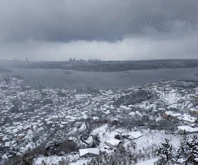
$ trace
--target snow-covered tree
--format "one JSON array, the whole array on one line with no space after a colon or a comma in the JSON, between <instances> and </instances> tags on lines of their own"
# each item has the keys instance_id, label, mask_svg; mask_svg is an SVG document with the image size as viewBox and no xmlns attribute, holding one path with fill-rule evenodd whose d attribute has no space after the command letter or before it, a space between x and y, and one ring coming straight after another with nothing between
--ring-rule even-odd
<instances>
[{"instance_id":1,"label":"snow-covered tree","mask_svg":"<svg viewBox=\"0 0 198 165\"><path fill-rule=\"evenodd\" d=\"M161 145L157 148L155 152L156 152L156 154L159 158L157 162L156 161L156 165L166 165L172 162L173 156L173 150L172 146L167 138L166 140L165 138L165 141L161 143Z\"/></svg>"},{"instance_id":2,"label":"snow-covered tree","mask_svg":"<svg viewBox=\"0 0 198 165\"><path fill-rule=\"evenodd\" d=\"M194 164L198 164L198 140L197 136L195 136L191 138L189 138L189 139L184 136L184 137L177 152L176 158L177 156L178 158L178 162L182 162L184 164L188 164L190 163L194 165Z\"/></svg>"},{"instance_id":3,"label":"snow-covered tree","mask_svg":"<svg viewBox=\"0 0 198 165\"><path fill-rule=\"evenodd\" d=\"M159 165L197 165L198 163L198 140L197 136L195 136L191 138L189 138L185 135L184 134L182 141L181 139L180 145L177 151L173 149L171 144L170 144L169 140L165 139L165 143L164 141L156 150L156 154L159 158L157 162L154 164Z\"/></svg>"}]
</instances>

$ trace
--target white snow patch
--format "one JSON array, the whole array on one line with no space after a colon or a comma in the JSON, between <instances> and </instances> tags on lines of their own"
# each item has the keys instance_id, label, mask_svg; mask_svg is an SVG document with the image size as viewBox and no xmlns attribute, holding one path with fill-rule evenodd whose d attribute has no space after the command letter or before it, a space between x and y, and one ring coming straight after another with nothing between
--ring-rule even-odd
<instances>
[{"instance_id":1,"label":"white snow patch","mask_svg":"<svg viewBox=\"0 0 198 165\"><path fill-rule=\"evenodd\" d=\"M135 164L138 165L154 165L154 161L155 162L158 160L156 159L153 159L149 160Z\"/></svg>"}]
</instances>

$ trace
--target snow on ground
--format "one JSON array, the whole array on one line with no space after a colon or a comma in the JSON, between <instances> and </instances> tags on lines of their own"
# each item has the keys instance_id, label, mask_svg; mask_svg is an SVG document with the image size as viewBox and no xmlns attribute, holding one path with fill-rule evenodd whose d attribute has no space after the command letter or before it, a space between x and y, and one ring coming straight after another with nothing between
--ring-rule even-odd
<instances>
[{"instance_id":1,"label":"snow on ground","mask_svg":"<svg viewBox=\"0 0 198 165\"><path fill-rule=\"evenodd\" d=\"M44 157L36 158L34 161L33 165L43 165L43 162L47 164L47 165L51 165L58 164L61 162L69 162L67 161L71 162L75 162L79 159L79 155L69 155L67 156L58 156ZM85 163L85 159L84 161L82 160L83 163L81 164ZM80 164L74 164L77 165L82 165ZM86 161L87 163L87 160Z\"/></svg>"},{"instance_id":2,"label":"snow on ground","mask_svg":"<svg viewBox=\"0 0 198 165\"><path fill-rule=\"evenodd\" d=\"M154 161L155 162L158 160L156 159L153 159L149 160L135 164L138 165L154 165Z\"/></svg>"},{"instance_id":3,"label":"snow on ground","mask_svg":"<svg viewBox=\"0 0 198 165\"><path fill-rule=\"evenodd\" d=\"M135 146L137 146L136 150L141 150L143 151L145 149L155 149L159 144L165 140L165 138L169 140L174 145L172 146L177 148L179 145L181 136L179 135L166 134L164 131L158 131L144 130L136 132L130 131L123 129L120 128L118 129L109 128L107 124L93 130L92 134L98 134L100 138L101 142L99 148L102 148L107 145L104 143L109 140L110 140L114 139L115 135L119 134L126 135L136 135L137 133L137 139L132 140L138 145ZM131 140L128 140L128 142L126 141L125 145L127 145L127 143L131 143Z\"/></svg>"},{"instance_id":4,"label":"snow on ground","mask_svg":"<svg viewBox=\"0 0 198 165\"><path fill-rule=\"evenodd\" d=\"M168 92L161 92L160 97L161 100L165 101L167 105L170 105L177 104L180 99L183 98L174 90L172 90Z\"/></svg>"},{"instance_id":5,"label":"snow on ground","mask_svg":"<svg viewBox=\"0 0 198 165\"><path fill-rule=\"evenodd\" d=\"M60 164L61 161L65 161L64 163L68 165L79 165L83 165L90 161L90 159L81 159L76 161L75 159L77 159L76 157L72 162L72 159L68 159L70 158L63 156L65 157L59 156L53 156L51 157L43 157L35 159L34 163L32 164L35 165L43 165L43 161L44 162L48 165L53 165ZM67 161L70 160L70 163L68 164Z\"/></svg>"},{"instance_id":6,"label":"snow on ground","mask_svg":"<svg viewBox=\"0 0 198 165\"><path fill-rule=\"evenodd\" d=\"M181 137L178 135L174 135L166 134L166 133L162 131L158 132L160 131L146 131L144 132L142 137L136 140L135 141L137 145L137 149L142 150L144 148L155 147L165 140L165 138L169 140L170 140L171 144L172 144L174 145L172 146L177 148L179 146L180 140Z\"/></svg>"},{"instance_id":7,"label":"snow on ground","mask_svg":"<svg viewBox=\"0 0 198 165\"><path fill-rule=\"evenodd\" d=\"M159 115L153 115L159 110L158 106L160 105L162 111L166 109L174 108L180 112L191 110L195 110L196 108L193 104L194 98L188 96L193 93L193 89L183 88L182 91L171 85L174 82L165 82L149 84L139 89L134 87L133 91L128 90L124 91L120 90L113 90L103 91L99 94L87 95L78 95L78 90L61 90L64 97L59 96L60 89L52 89L48 88L42 89L30 89L26 87L24 91L20 86L20 81L12 79L11 84L7 85L4 81L0 80L0 92L0 97L6 99L0 106L2 110L0 114L2 117L1 121L3 123L6 117L13 118L13 124L4 125L0 128L0 132L4 135L2 144L9 147L6 151L6 155L0 155L0 157L7 157L9 154L10 147L14 147L20 148L21 153L23 153L29 148L33 148L43 143L51 136L55 129L61 128L60 132L64 134L60 137L63 139L66 137L72 138L77 135L79 135L87 129L85 123L79 122L77 125L76 121L81 121L88 118L89 114L93 114L94 118L100 120L101 116L107 115L103 119L123 121L128 113L131 117L131 121L137 115L139 119L144 115L150 118L156 119L156 121L160 120ZM134 153L141 151L142 154L149 153L166 138L168 138L175 148L179 145L181 135L168 135L161 131L153 131L137 130L134 128L135 133L124 128L119 128L112 127L107 124L104 125L95 129L90 133L93 135L97 134L100 138L101 143L98 148L100 149L104 148L106 141L114 139L115 135L130 135L135 138L140 136L142 133L143 137L133 140L137 144L134 148ZM147 100L130 106L120 105L120 108L114 108L114 99L123 96L132 94L134 91L145 90L154 93L153 98L156 100ZM13 113L11 110L13 106L13 100L17 99L21 104L20 109L20 113ZM56 163L56 161L60 161L61 157L42 158L51 163L51 162ZM125 147L129 146L129 150L133 144L133 141L124 139L123 141ZM34 101L39 102L34 112L26 112L29 107L34 108ZM21 133L25 135L18 147L17 145L17 138ZM36 142L32 142L32 139L42 132L42 136ZM50 99L52 103L44 105L43 103ZM91 144L93 140L91 135L87 142ZM83 97L83 99L76 100L74 96ZM98 110L102 113L97 117ZM189 115L185 119L189 122ZM40 157L36 161L42 161ZM110 119L107 116L112 114ZM45 97L41 96L45 93ZM57 134L52 136L55 138ZM82 164L80 160L78 164ZM128 91L127 95L124 93ZM190 121L194 120L192 117ZM8 139L14 139L12 141ZM134 111L132 110L134 106Z\"/></svg>"},{"instance_id":8,"label":"snow on ground","mask_svg":"<svg viewBox=\"0 0 198 165\"><path fill-rule=\"evenodd\" d=\"M76 162L69 164L72 165L83 165L89 162L89 161L90 160L86 159L81 160L83 159L76 161Z\"/></svg>"}]
</instances>

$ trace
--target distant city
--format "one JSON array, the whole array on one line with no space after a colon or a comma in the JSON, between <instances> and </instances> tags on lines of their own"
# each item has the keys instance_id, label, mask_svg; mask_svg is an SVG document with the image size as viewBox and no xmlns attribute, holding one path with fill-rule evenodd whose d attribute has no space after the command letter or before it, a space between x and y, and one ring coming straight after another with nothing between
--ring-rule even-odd
<instances>
[{"instance_id":1,"label":"distant city","mask_svg":"<svg viewBox=\"0 0 198 165\"><path fill-rule=\"evenodd\" d=\"M31 60L26 57L24 58L16 58L16 57L12 59L0 59L0 62L14 62L12 61L17 62L30 62ZM70 58L67 60L65 61L74 62L84 62L93 61L94 62L101 61L101 59L87 59L89 60L82 59ZM34 62L39 62L37 61L31 61Z\"/></svg>"},{"instance_id":2,"label":"distant city","mask_svg":"<svg viewBox=\"0 0 198 165\"><path fill-rule=\"evenodd\" d=\"M160 69L165 68L193 68L198 67L198 60L194 59L184 60L180 59L176 60L153 60L131 61L103 61L100 59L91 59L85 60L83 59L69 58L68 61L32 61L26 57L23 59L15 58L11 60L5 59L0 61L1 66L3 66L9 68L30 68L35 69L33 68L48 69L59 69L72 70L85 71L106 72L122 71L135 70Z\"/></svg>"}]
</instances>

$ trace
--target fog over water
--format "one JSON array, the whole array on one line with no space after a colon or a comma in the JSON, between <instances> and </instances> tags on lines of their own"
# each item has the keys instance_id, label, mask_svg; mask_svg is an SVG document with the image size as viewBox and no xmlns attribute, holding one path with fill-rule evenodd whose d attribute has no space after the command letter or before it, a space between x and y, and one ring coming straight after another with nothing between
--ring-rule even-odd
<instances>
[{"instance_id":1,"label":"fog over water","mask_svg":"<svg viewBox=\"0 0 198 165\"><path fill-rule=\"evenodd\" d=\"M18 75L22 77L26 80L28 85L33 86L43 86L47 87L66 88L83 88L90 87L103 89L110 88L120 88L135 87L149 83L157 81L168 80L198 80L198 76L194 75L198 72L198 68L193 68L171 69L145 70L132 71L120 72L90 72L72 71L68 71L72 74L65 74L65 70L51 69L12 69L13 74Z\"/></svg>"}]
</instances>

